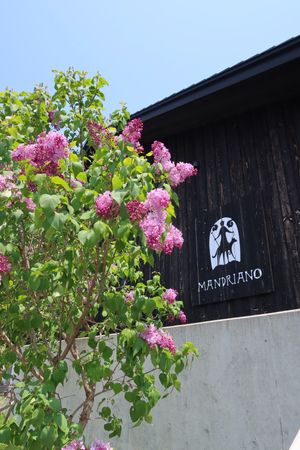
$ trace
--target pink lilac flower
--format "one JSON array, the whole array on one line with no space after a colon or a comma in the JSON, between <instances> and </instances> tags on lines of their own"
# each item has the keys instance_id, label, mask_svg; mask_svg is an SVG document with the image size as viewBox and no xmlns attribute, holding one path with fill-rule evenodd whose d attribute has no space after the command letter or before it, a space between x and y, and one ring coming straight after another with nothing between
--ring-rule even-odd
<instances>
[{"instance_id":1,"label":"pink lilac flower","mask_svg":"<svg viewBox=\"0 0 300 450\"><path fill-rule=\"evenodd\" d=\"M74 440L70 443L63 447L61 450L87 450L82 440L83 439L78 439L80 440Z\"/></svg>"},{"instance_id":2,"label":"pink lilac flower","mask_svg":"<svg viewBox=\"0 0 300 450\"><path fill-rule=\"evenodd\" d=\"M37 187L36 183L29 181L27 184L28 189L32 192L36 192L37 188Z\"/></svg>"},{"instance_id":3,"label":"pink lilac flower","mask_svg":"<svg viewBox=\"0 0 300 450\"><path fill-rule=\"evenodd\" d=\"M179 293L175 290L171 288L169 289L167 289L163 295L163 299L165 299L169 304L173 304L175 301L178 294Z\"/></svg>"},{"instance_id":4,"label":"pink lilac flower","mask_svg":"<svg viewBox=\"0 0 300 450\"><path fill-rule=\"evenodd\" d=\"M173 188L178 186L181 183L180 178L180 172L178 171L176 166L173 166L173 168L171 168L169 175L170 183Z\"/></svg>"},{"instance_id":5,"label":"pink lilac flower","mask_svg":"<svg viewBox=\"0 0 300 450\"><path fill-rule=\"evenodd\" d=\"M167 318L167 320L169 323L173 323L175 320L175 316L173 314L169 314Z\"/></svg>"},{"instance_id":6,"label":"pink lilac flower","mask_svg":"<svg viewBox=\"0 0 300 450\"><path fill-rule=\"evenodd\" d=\"M24 198L24 201L26 205L26 208L30 211L34 211L36 207L36 205L34 201L30 198Z\"/></svg>"},{"instance_id":7,"label":"pink lilac flower","mask_svg":"<svg viewBox=\"0 0 300 450\"><path fill-rule=\"evenodd\" d=\"M4 191L6 188L6 177L2 175L0 175L0 191Z\"/></svg>"},{"instance_id":8,"label":"pink lilac flower","mask_svg":"<svg viewBox=\"0 0 300 450\"><path fill-rule=\"evenodd\" d=\"M111 196L111 191L107 191L103 194L98 196L95 203L96 211L97 214L102 217L107 219L111 219L116 217L118 215L120 207L119 206L113 199Z\"/></svg>"},{"instance_id":9,"label":"pink lilac flower","mask_svg":"<svg viewBox=\"0 0 300 450\"><path fill-rule=\"evenodd\" d=\"M51 131L48 133L43 133L39 136L34 144L25 145L23 144L19 145L12 153L12 159L17 161L28 160L30 164L37 168L41 172L51 176L58 174L58 161L68 156L69 155L68 142L65 136L55 131Z\"/></svg>"},{"instance_id":10,"label":"pink lilac flower","mask_svg":"<svg viewBox=\"0 0 300 450\"><path fill-rule=\"evenodd\" d=\"M16 187L12 174L7 173L9 174L4 175L0 175L0 191L3 191L7 189L15 189Z\"/></svg>"},{"instance_id":11,"label":"pink lilac flower","mask_svg":"<svg viewBox=\"0 0 300 450\"><path fill-rule=\"evenodd\" d=\"M145 218L140 222L140 226L144 233L147 241L147 245L154 250L158 251L162 251L161 235L165 232L166 227L165 223L166 217L166 211L154 211L156 212L151 212L147 214Z\"/></svg>"},{"instance_id":12,"label":"pink lilac flower","mask_svg":"<svg viewBox=\"0 0 300 450\"><path fill-rule=\"evenodd\" d=\"M151 147L154 157L154 164L158 169L158 164L159 162L162 166L164 172L169 172L174 165L171 160L171 155L169 151L165 146L164 144L158 141L154 141Z\"/></svg>"},{"instance_id":13,"label":"pink lilac flower","mask_svg":"<svg viewBox=\"0 0 300 450\"><path fill-rule=\"evenodd\" d=\"M173 339L171 335L162 330L157 329L154 324L149 324L151 325L146 326L144 332L140 333L140 337L146 341L149 346L153 349L157 345L161 348L165 348L169 349L172 354L176 354L176 347Z\"/></svg>"},{"instance_id":14,"label":"pink lilac flower","mask_svg":"<svg viewBox=\"0 0 300 450\"><path fill-rule=\"evenodd\" d=\"M160 342L157 344L162 348L167 348L174 356L176 353L176 346L172 336L162 330L158 330L160 331Z\"/></svg>"},{"instance_id":15,"label":"pink lilac flower","mask_svg":"<svg viewBox=\"0 0 300 450\"><path fill-rule=\"evenodd\" d=\"M106 443L100 440L96 439L91 445L91 446L90 450L113 450L113 449L110 445L110 443Z\"/></svg>"},{"instance_id":16,"label":"pink lilac flower","mask_svg":"<svg viewBox=\"0 0 300 450\"><path fill-rule=\"evenodd\" d=\"M97 123L93 121L90 121L86 124L93 142L94 143L96 147L100 147L102 145L113 143L115 142L115 137L111 131L102 125Z\"/></svg>"},{"instance_id":17,"label":"pink lilac flower","mask_svg":"<svg viewBox=\"0 0 300 450\"><path fill-rule=\"evenodd\" d=\"M150 211L161 211L169 206L170 202L170 197L167 191L161 188L158 188L151 191L147 194L147 198L145 202L145 207Z\"/></svg>"},{"instance_id":18,"label":"pink lilac flower","mask_svg":"<svg viewBox=\"0 0 300 450\"><path fill-rule=\"evenodd\" d=\"M129 292L125 294L125 301L126 303L130 303L134 301L134 291L133 290L129 291Z\"/></svg>"},{"instance_id":19,"label":"pink lilac flower","mask_svg":"<svg viewBox=\"0 0 300 450\"><path fill-rule=\"evenodd\" d=\"M188 177L196 175L199 171L195 168L194 168L192 164L180 162L170 170L170 182L172 187L176 187L180 184L184 182Z\"/></svg>"},{"instance_id":20,"label":"pink lilac flower","mask_svg":"<svg viewBox=\"0 0 300 450\"><path fill-rule=\"evenodd\" d=\"M184 312L182 311L180 311L178 315L178 317L179 321L183 324L187 323L187 318Z\"/></svg>"},{"instance_id":21,"label":"pink lilac flower","mask_svg":"<svg viewBox=\"0 0 300 450\"><path fill-rule=\"evenodd\" d=\"M141 133L143 128L143 122L138 118L137 118L128 122L128 123L121 134L121 139L132 144L138 153L143 151L143 147L141 145L139 141L141 137Z\"/></svg>"},{"instance_id":22,"label":"pink lilac flower","mask_svg":"<svg viewBox=\"0 0 300 450\"><path fill-rule=\"evenodd\" d=\"M182 232L174 226L171 224L167 233L165 240L164 240L162 249L165 254L171 254L173 250L174 247L181 248L183 244L184 240L183 239Z\"/></svg>"},{"instance_id":23,"label":"pink lilac flower","mask_svg":"<svg viewBox=\"0 0 300 450\"><path fill-rule=\"evenodd\" d=\"M11 270L11 264L9 258L4 255L1 252L0 254L0 275L2 274L6 274L10 272Z\"/></svg>"},{"instance_id":24,"label":"pink lilac flower","mask_svg":"<svg viewBox=\"0 0 300 450\"><path fill-rule=\"evenodd\" d=\"M126 205L126 207L130 220L133 221L139 222L142 220L146 213L146 208L144 204L138 200L131 200L133 201L129 201Z\"/></svg>"}]
</instances>

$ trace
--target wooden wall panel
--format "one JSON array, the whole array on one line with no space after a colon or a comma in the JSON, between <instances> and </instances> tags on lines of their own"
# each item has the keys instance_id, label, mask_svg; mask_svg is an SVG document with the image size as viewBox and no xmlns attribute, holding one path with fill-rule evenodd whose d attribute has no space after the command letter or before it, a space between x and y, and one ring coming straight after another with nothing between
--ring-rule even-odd
<instances>
[{"instance_id":1,"label":"wooden wall panel","mask_svg":"<svg viewBox=\"0 0 300 450\"><path fill-rule=\"evenodd\" d=\"M181 204L176 221L185 238L185 243L182 251L176 251L170 256L161 256L156 258L156 268L162 272L162 277L166 286L176 288L184 302L189 321L192 322L242 316L291 309L300 307L300 98L283 103L266 106L220 122L168 137L163 140L172 153L173 160L189 162L199 161L200 165L199 175L192 178L178 188ZM192 306L192 299L197 293L197 259L195 255L199 230L194 225L210 211L237 200L254 191L262 200L264 217L268 239L275 289L272 293L198 306Z\"/></svg>"}]
</instances>

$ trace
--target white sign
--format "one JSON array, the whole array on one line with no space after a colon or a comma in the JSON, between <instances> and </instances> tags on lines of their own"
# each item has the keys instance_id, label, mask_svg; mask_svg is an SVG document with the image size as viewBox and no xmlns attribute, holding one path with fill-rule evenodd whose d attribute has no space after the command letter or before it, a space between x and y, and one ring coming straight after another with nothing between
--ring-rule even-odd
<instances>
[{"instance_id":1,"label":"white sign","mask_svg":"<svg viewBox=\"0 0 300 450\"><path fill-rule=\"evenodd\" d=\"M234 220L229 217L223 217L218 220L212 227L210 231L209 240L210 260L212 269L214 269L218 266L225 265L232 261L241 261L241 255L240 240L238 228Z\"/></svg>"}]
</instances>

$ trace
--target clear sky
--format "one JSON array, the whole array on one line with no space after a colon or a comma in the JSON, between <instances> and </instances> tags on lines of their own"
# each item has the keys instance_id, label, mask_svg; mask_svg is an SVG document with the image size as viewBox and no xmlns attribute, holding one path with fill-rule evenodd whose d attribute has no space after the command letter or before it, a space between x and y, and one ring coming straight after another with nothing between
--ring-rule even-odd
<instances>
[{"instance_id":1,"label":"clear sky","mask_svg":"<svg viewBox=\"0 0 300 450\"><path fill-rule=\"evenodd\" d=\"M29 90L38 82L43 82L51 89L53 76L51 70L55 68L62 70L70 66L93 73L99 71L111 83L106 92L106 103L107 113L118 107L120 101L126 102L132 113L207 77L299 34L300 30L300 0L147 0L116 0L112 2L101 0L0 0L0 46L1 54L0 77L0 91L8 86L18 90Z\"/></svg>"}]
</instances>

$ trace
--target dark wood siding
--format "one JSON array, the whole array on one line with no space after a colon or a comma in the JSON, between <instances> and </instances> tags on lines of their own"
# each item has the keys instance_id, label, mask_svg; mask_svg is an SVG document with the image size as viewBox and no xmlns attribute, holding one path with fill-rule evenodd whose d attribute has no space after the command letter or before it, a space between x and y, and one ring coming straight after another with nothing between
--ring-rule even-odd
<instances>
[{"instance_id":1,"label":"dark wood siding","mask_svg":"<svg viewBox=\"0 0 300 450\"><path fill-rule=\"evenodd\" d=\"M178 188L181 204L177 217L177 225L183 232L185 243L181 251L175 251L172 256L157 258L156 266L162 273L163 281L167 287L177 288L183 301L190 322L219 319L299 308L300 304L300 99L296 99L263 107L227 119L221 122L197 128L164 138L164 142L171 151L173 160L189 162L199 161L200 165L199 175L192 178ZM195 258L196 239L195 222L203 217L208 211L237 200L245 195L249 195L254 192L261 198L267 233L275 288L272 293L198 306L192 306L192 296L197 295L197 262Z\"/></svg>"}]
</instances>

